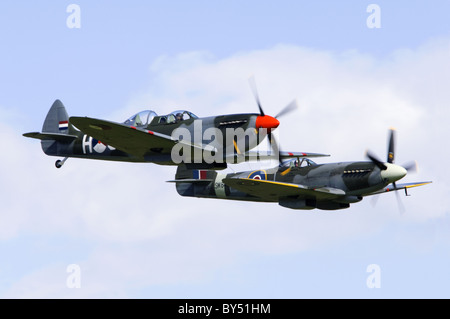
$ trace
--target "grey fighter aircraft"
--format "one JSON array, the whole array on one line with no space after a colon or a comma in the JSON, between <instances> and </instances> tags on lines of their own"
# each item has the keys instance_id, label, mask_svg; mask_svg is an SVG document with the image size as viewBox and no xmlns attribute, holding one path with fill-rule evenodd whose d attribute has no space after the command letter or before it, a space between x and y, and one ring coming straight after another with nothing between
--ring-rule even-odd
<instances>
[{"instance_id":1,"label":"grey fighter aircraft","mask_svg":"<svg viewBox=\"0 0 450 319\"><path fill-rule=\"evenodd\" d=\"M209 170L192 170L183 165L179 166L174 180L168 182L176 183L176 191L183 196L226 199L261 202L273 202L285 207L293 209L312 209L335 210L347 208L352 204L360 201L366 196L395 191L404 190L406 195L409 188L425 185L431 182L397 184L396 182L404 177L408 171L416 170L416 162L401 166L394 164L394 130L390 130L387 162L383 162L369 152L366 154L370 161L332 163L328 164L316 164L306 156L300 156L281 163L278 167L236 173L225 174Z\"/></svg>"},{"instance_id":2,"label":"grey fighter aircraft","mask_svg":"<svg viewBox=\"0 0 450 319\"><path fill-rule=\"evenodd\" d=\"M151 162L163 165L176 165L183 163L192 168L225 169L228 163L236 163L251 159L263 159L272 155L248 151L259 145L267 136L272 146L272 131L280 125L278 118L296 109L297 105L295 100L273 117L264 113L256 90L256 85L252 77L250 82L260 112L214 116L201 118L186 110L180 110L164 115L158 115L153 111L147 110L134 115L122 123L86 117L70 117L61 101L56 100L48 112L41 132L34 132L22 134L27 137L41 140L42 148L45 154L65 158L55 162L56 167L60 168L69 157L116 161L137 162ZM288 152L282 152L283 157L291 157L296 154ZM309 156L326 156L322 154L308 153Z\"/></svg>"}]
</instances>

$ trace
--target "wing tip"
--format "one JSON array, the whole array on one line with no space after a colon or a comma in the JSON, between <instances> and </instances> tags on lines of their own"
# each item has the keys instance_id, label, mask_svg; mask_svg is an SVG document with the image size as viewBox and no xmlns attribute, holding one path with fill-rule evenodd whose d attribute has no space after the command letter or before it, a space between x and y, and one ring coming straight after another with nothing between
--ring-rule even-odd
<instances>
[{"instance_id":1,"label":"wing tip","mask_svg":"<svg viewBox=\"0 0 450 319\"><path fill-rule=\"evenodd\" d=\"M412 183L410 184L405 186L405 188L409 188L423 186L429 184L433 183L431 182L433 181L427 181L425 182Z\"/></svg>"}]
</instances>

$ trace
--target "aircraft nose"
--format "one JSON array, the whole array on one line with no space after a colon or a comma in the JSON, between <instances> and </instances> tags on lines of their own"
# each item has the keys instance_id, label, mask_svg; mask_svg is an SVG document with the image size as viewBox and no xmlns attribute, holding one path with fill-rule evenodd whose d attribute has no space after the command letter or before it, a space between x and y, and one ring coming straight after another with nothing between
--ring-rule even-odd
<instances>
[{"instance_id":1,"label":"aircraft nose","mask_svg":"<svg viewBox=\"0 0 450 319\"><path fill-rule=\"evenodd\" d=\"M256 126L257 130L259 128L273 129L278 127L280 123L277 119L271 116L267 115L258 115L256 119Z\"/></svg>"},{"instance_id":2,"label":"aircraft nose","mask_svg":"<svg viewBox=\"0 0 450 319\"><path fill-rule=\"evenodd\" d=\"M404 177L407 173L406 169L398 165L386 163L385 164L387 167L387 169L381 171L381 176L383 179L387 179L390 183L394 182Z\"/></svg>"}]
</instances>

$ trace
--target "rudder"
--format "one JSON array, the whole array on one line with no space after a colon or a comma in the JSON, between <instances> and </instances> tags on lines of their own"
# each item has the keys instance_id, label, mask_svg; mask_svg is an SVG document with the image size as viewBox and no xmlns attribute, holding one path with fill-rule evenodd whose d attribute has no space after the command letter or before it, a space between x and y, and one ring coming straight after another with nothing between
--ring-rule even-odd
<instances>
[{"instance_id":1,"label":"rudder","mask_svg":"<svg viewBox=\"0 0 450 319\"><path fill-rule=\"evenodd\" d=\"M47 139L42 138L41 143L42 148L45 154L53 156L66 156L68 144L72 140L65 140L61 138L64 136L69 136L69 117L67 112L62 102L58 98L52 105L45 119L43 126L41 135L50 134L57 134L61 136L56 139L51 136Z\"/></svg>"},{"instance_id":2,"label":"rudder","mask_svg":"<svg viewBox=\"0 0 450 319\"><path fill-rule=\"evenodd\" d=\"M69 134L69 117L67 112L62 102L57 99L52 105L47 115L43 125L42 132L45 133L50 133Z\"/></svg>"}]
</instances>

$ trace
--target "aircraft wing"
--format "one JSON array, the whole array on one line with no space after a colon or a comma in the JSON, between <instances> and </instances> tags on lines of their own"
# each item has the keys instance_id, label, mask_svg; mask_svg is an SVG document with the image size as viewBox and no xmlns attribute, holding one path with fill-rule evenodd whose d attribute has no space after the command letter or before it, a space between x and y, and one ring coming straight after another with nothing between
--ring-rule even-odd
<instances>
[{"instance_id":1,"label":"aircraft wing","mask_svg":"<svg viewBox=\"0 0 450 319\"><path fill-rule=\"evenodd\" d=\"M148 130L139 129L122 124L103 120L85 117L70 117L69 122L75 126L81 131L105 144L110 145L118 149L136 156L141 157L150 152L165 153L170 153L173 146L177 143L185 143L189 146L203 149L202 145L196 145L183 141L174 140L171 136Z\"/></svg>"},{"instance_id":2,"label":"aircraft wing","mask_svg":"<svg viewBox=\"0 0 450 319\"><path fill-rule=\"evenodd\" d=\"M279 158L307 158L324 157L328 157L331 155L327 154L314 153L306 152L287 152L281 151L279 156L281 157Z\"/></svg>"},{"instance_id":3,"label":"aircraft wing","mask_svg":"<svg viewBox=\"0 0 450 319\"><path fill-rule=\"evenodd\" d=\"M291 196L298 196L301 198L305 198L321 200L330 200L341 196L345 196L345 192L342 190L334 188L326 187L311 188L306 186L297 184L280 182L263 180L259 180L244 178L225 178L222 182L231 187L254 196L269 199L278 200L279 198Z\"/></svg>"},{"instance_id":4,"label":"aircraft wing","mask_svg":"<svg viewBox=\"0 0 450 319\"><path fill-rule=\"evenodd\" d=\"M395 186L392 184L391 184L384 188L378 191L368 194L364 195L366 196L371 195L380 194L393 191L405 190L405 192L410 188L426 185L432 183L431 181L426 181L428 182L418 182L410 183L396 184Z\"/></svg>"}]
</instances>

